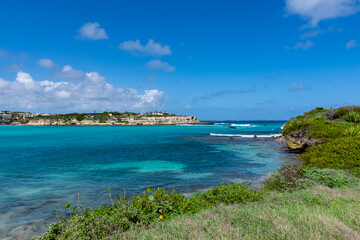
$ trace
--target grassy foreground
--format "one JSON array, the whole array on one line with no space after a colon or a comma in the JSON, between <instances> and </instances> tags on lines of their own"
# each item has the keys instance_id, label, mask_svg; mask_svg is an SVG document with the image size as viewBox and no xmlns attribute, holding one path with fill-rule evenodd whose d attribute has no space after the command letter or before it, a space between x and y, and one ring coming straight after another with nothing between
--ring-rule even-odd
<instances>
[{"instance_id":1,"label":"grassy foreground","mask_svg":"<svg viewBox=\"0 0 360 240\"><path fill-rule=\"evenodd\" d=\"M284 127L284 137L301 148L300 158L302 162L301 167L284 167L267 179L260 190L250 190L247 185L231 183L222 185L188 199L176 192L167 192L163 189L149 189L145 192L130 199L119 198L113 199L109 190L111 205L90 209L84 209L78 206L73 207L70 203L64 207L65 215L58 215L59 223L53 223L42 239L238 239L360 239L360 168L360 107L345 107L334 110L319 108L289 120Z\"/></svg>"},{"instance_id":2,"label":"grassy foreground","mask_svg":"<svg viewBox=\"0 0 360 240\"><path fill-rule=\"evenodd\" d=\"M318 186L313 188L304 190L299 190L294 192L274 193L270 194L267 199L259 203L255 203L226 205L220 205L191 216L181 216L168 221L154 224L150 227L137 228L114 236L115 239L360 239L360 190L359 186L353 187L346 189L332 189L328 187Z\"/></svg>"}]
</instances>

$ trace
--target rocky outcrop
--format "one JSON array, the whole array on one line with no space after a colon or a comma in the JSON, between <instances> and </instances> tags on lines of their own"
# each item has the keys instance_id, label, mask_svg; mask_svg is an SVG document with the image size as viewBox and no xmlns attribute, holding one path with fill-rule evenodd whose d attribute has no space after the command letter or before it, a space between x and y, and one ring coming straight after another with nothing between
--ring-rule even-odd
<instances>
[{"instance_id":1,"label":"rocky outcrop","mask_svg":"<svg viewBox=\"0 0 360 240\"><path fill-rule=\"evenodd\" d=\"M142 117L130 117L118 119L119 118L112 117L102 122L98 120L94 120L88 119L80 121L76 119L72 119L69 121L50 119L46 119L42 118L34 119L29 120L25 125L82 125L86 126L95 125L168 125L191 124L200 124L196 117L192 116L158 116L154 117L144 116Z\"/></svg>"},{"instance_id":2,"label":"rocky outcrop","mask_svg":"<svg viewBox=\"0 0 360 240\"><path fill-rule=\"evenodd\" d=\"M288 148L291 151L299 152L303 152L306 148L314 145L318 145L324 143L324 141L317 139L313 139L306 136L309 132L301 129L294 133L285 137L282 138L284 138Z\"/></svg>"}]
</instances>

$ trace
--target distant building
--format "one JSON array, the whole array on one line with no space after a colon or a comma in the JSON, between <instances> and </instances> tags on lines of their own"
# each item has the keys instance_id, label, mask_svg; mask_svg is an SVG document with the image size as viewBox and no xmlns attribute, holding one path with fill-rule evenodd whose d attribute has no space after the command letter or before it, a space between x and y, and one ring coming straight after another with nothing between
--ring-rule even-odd
<instances>
[{"instance_id":1,"label":"distant building","mask_svg":"<svg viewBox=\"0 0 360 240\"><path fill-rule=\"evenodd\" d=\"M169 113L165 111L157 111L153 112L146 112L145 115L159 115L157 116L169 115Z\"/></svg>"},{"instance_id":2,"label":"distant building","mask_svg":"<svg viewBox=\"0 0 360 240\"><path fill-rule=\"evenodd\" d=\"M101 113L97 113L93 112L95 113L85 113L85 115L83 116L88 117L93 117L99 115L101 115Z\"/></svg>"},{"instance_id":3,"label":"distant building","mask_svg":"<svg viewBox=\"0 0 360 240\"><path fill-rule=\"evenodd\" d=\"M3 120L8 120L12 118L14 116L11 114L2 113L1 115L0 113L0 119Z\"/></svg>"}]
</instances>

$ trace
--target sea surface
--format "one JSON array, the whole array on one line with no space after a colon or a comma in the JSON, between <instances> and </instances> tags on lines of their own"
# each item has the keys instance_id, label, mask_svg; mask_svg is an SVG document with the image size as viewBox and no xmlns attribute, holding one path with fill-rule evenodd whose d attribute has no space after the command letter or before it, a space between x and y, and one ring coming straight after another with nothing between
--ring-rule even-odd
<instances>
[{"instance_id":1,"label":"sea surface","mask_svg":"<svg viewBox=\"0 0 360 240\"><path fill-rule=\"evenodd\" d=\"M200 192L224 182L249 183L254 187L259 181L284 165L297 162L296 156L286 152L274 137L281 132L280 127L286 122L280 121L224 121L209 125L163 126L0 126L0 239L24 239L40 235L47 230L51 222L56 221L56 204L61 215L64 205L71 201L76 205L80 199L80 205L87 208L110 203L108 195L109 186L113 195L125 194L129 196L140 193L148 187L174 189L189 196L194 192Z\"/></svg>"}]
</instances>

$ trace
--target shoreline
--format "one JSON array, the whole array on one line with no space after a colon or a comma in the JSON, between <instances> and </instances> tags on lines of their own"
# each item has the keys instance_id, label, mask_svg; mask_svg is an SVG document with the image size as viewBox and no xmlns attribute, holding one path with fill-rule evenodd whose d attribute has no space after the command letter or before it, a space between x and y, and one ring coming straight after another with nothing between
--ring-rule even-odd
<instances>
[{"instance_id":1,"label":"shoreline","mask_svg":"<svg viewBox=\"0 0 360 240\"><path fill-rule=\"evenodd\" d=\"M71 126L113 126L122 127L131 126L135 126L139 127L142 126L183 126L202 125L214 125L214 123L203 123L199 122L201 123L186 123L180 124L182 123L174 124L0 124L0 126Z\"/></svg>"}]
</instances>

